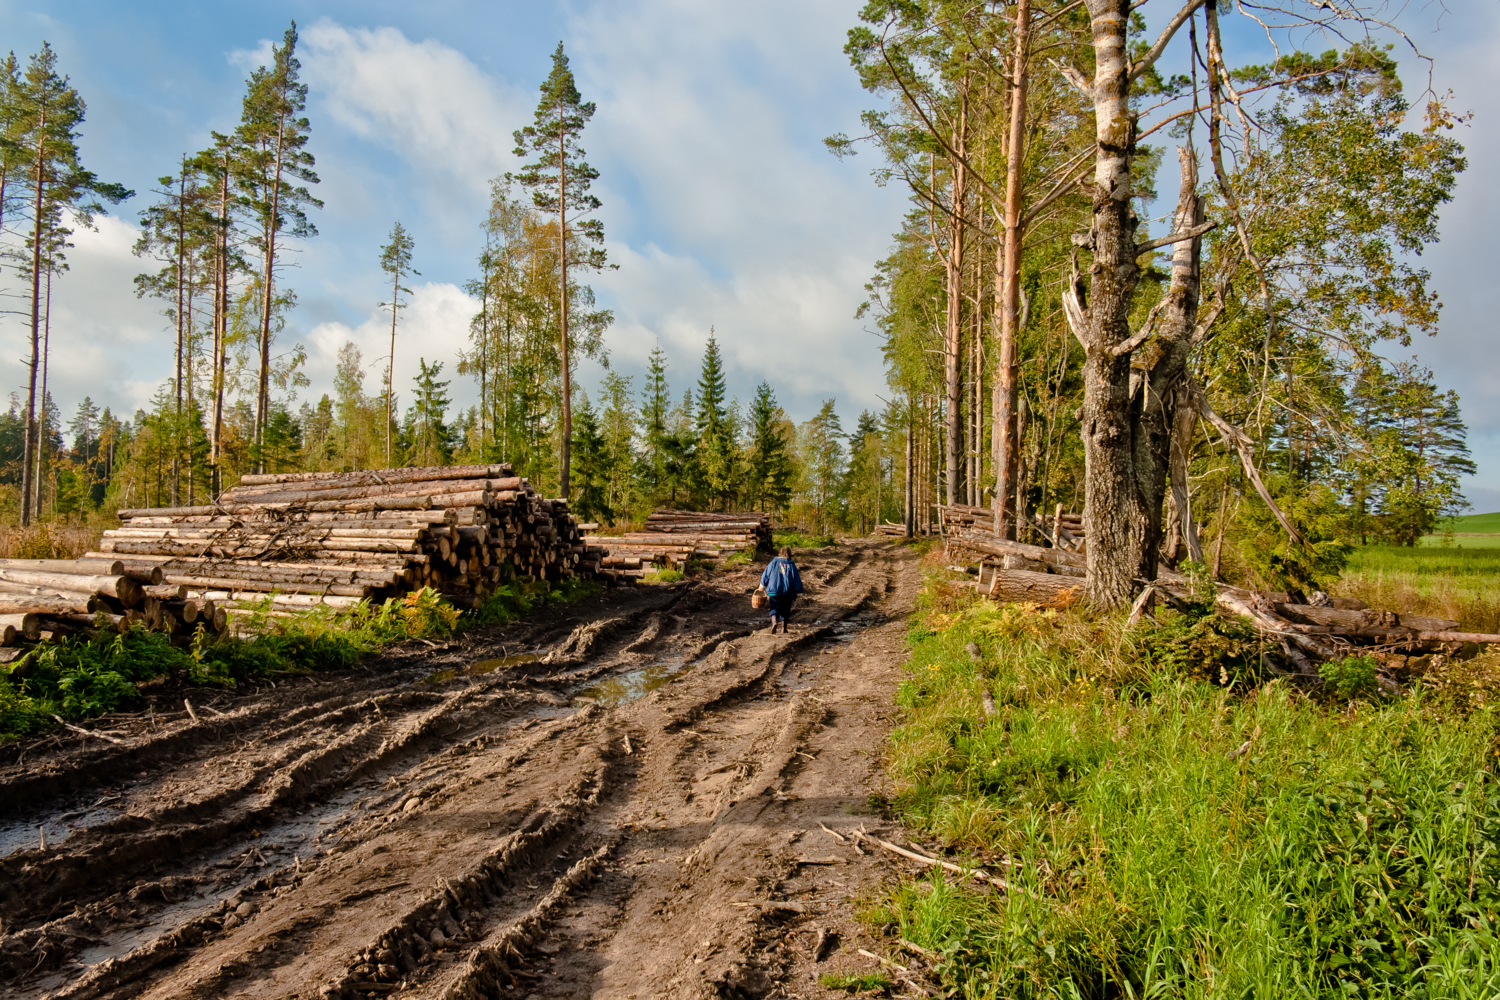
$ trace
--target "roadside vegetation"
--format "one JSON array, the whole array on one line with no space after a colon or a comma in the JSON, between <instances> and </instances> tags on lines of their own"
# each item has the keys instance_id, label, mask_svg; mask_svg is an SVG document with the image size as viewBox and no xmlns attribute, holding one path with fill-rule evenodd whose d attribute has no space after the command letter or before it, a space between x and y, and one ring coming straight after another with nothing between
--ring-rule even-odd
<instances>
[{"instance_id":1,"label":"roadside vegetation","mask_svg":"<svg viewBox=\"0 0 1500 1000\"><path fill-rule=\"evenodd\" d=\"M905 721L892 735L890 766L906 821L1010 882L1010 890L986 892L942 874L902 885L869 918L942 955L945 984L964 997L1492 996L1499 989L1500 791L1493 779L1500 726L1482 691L1497 672L1494 653L1453 666L1467 672L1460 686L1436 675L1392 697L1378 696L1371 665L1355 659L1327 667L1321 684L1264 676L1259 638L1204 604L1126 629L1123 614L996 604L964 596L934 574L909 632L912 655L899 698ZM994 700L993 717L983 708L986 687Z\"/></svg>"},{"instance_id":2,"label":"roadside vegetation","mask_svg":"<svg viewBox=\"0 0 1500 1000\"><path fill-rule=\"evenodd\" d=\"M350 610L319 608L293 614L271 613L269 600L258 613L239 618L235 633L212 638L201 628L189 647L174 646L168 636L135 628L128 633L63 638L38 647L0 672L0 742L49 730L60 720L75 721L139 707L153 689L170 682L224 688L289 675L346 668L402 640L446 638L467 629L515 620L546 604L569 603L598 592L601 584L573 579L547 589L529 582L511 582L497 589L481 607L461 612L430 587L378 606L364 602Z\"/></svg>"}]
</instances>

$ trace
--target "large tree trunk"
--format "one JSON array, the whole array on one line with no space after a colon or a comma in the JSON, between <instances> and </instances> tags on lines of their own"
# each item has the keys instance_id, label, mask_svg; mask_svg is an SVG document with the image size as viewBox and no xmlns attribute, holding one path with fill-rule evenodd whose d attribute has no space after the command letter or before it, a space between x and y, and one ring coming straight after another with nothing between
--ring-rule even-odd
<instances>
[{"instance_id":1,"label":"large tree trunk","mask_svg":"<svg viewBox=\"0 0 1500 1000\"><path fill-rule=\"evenodd\" d=\"M1092 254L1086 305L1082 286L1076 275L1067 294L1076 320L1074 327L1084 345L1082 435L1085 454L1085 510L1089 599L1098 606L1113 606L1129 601L1140 571L1149 517L1137 487L1131 416L1129 351L1116 351L1130 336L1127 320L1139 274L1134 244L1138 219L1132 205L1131 169L1136 147L1136 124L1129 105L1129 70L1125 46L1130 0L1088 0L1096 65L1093 92L1096 123L1096 161L1092 192L1092 223L1088 241Z\"/></svg>"},{"instance_id":2,"label":"large tree trunk","mask_svg":"<svg viewBox=\"0 0 1500 1000\"><path fill-rule=\"evenodd\" d=\"M284 112L278 120L278 133L269 201L270 209L264 232L264 279L259 352L260 356L256 421L254 439L259 448L255 465L257 473L264 473L264 433L269 416L270 351L272 315L274 303L273 287L276 235L279 228L279 200L284 152L285 122L286 116Z\"/></svg>"},{"instance_id":3,"label":"large tree trunk","mask_svg":"<svg viewBox=\"0 0 1500 1000\"><path fill-rule=\"evenodd\" d=\"M572 429L571 410L571 365L569 343L567 232L566 227L566 203L567 191L565 133L559 131L559 231L560 265L560 342L562 373L562 437L560 451L560 498L567 499L570 495L571 433Z\"/></svg>"},{"instance_id":4,"label":"large tree trunk","mask_svg":"<svg viewBox=\"0 0 1500 1000\"><path fill-rule=\"evenodd\" d=\"M1019 443L1017 435L1016 408L1019 363L1017 346L1019 301L1019 271L1021 247L1021 214L1027 86L1028 82L1029 0L1019 0L1015 22L1005 200L1003 220L1005 233L997 271L996 304L1000 333L995 377L993 426L996 484L993 529L998 536L1012 534L1006 513L1008 497L1015 487Z\"/></svg>"},{"instance_id":5,"label":"large tree trunk","mask_svg":"<svg viewBox=\"0 0 1500 1000\"><path fill-rule=\"evenodd\" d=\"M946 263L947 308L944 343L945 385L945 446L946 502L950 505L957 503L963 484L961 461L963 435L961 419L962 403L961 361L964 243L964 216L967 197L967 177L964 159L966 142L967 77L960 94L959 114L952 137L953 147L957 154L950 163L952 171L948 244Z\"/></svg>"},{"instance_id":6,"label":"large tree trunk","mask_svg":"<svg viewBox=\"0 0 1500 1000\"><path fill-rule=\"evenodd\" d=\"M39 111L37 150L35 165L35 185L32 266L32 291L27 406L24 434L20 524L24 527L31 523L32 465L37 448L36 407L36 388L38 371L41 315L41 252L44 228L46 108L44 104Z\"/></svg>"}]
</instances>

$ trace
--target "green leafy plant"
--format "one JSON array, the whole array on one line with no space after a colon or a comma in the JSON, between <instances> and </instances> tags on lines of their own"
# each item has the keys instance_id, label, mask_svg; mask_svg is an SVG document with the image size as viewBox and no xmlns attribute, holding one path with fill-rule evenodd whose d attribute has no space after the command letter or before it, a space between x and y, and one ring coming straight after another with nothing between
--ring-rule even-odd
<instances>
[{"instance_id":1,"label":"green leafy plant","mask_svg":"<svg viewBox=\"0 0 1500 1000\"><path fill-rule=\"evenodd\" d=\"M1327 690L1337 701L1349 701L1371 695L1378 690L1376 679L1376 662L1368 656L1349 655L1340 660L1332 660L1322 664L1318 670Z\"/></svg>"}]
</instances>

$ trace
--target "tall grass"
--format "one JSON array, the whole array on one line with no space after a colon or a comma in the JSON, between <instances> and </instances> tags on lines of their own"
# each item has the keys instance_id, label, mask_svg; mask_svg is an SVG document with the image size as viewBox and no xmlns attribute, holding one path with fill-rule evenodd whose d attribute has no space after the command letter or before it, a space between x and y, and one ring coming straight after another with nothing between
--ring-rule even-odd
<instances>
[{"instance_id":1,"label":"tall grass","mask_svg":"<svg viewBox=\"0 0 1500 1000\"><path fill-rule=\"evenodd\" d=\"M1374 607L1457 620L1462 631L1500 633L1500 549L1456 548L1411 548L1370 546L1355 548L1336 591L1343 596L1357 597Z\"/></svg>"},{"instance_id":2,"label":"tall grass","mask_svg":"<svg viewBox=\"0 0 1500 1000\"><path fill-rule=\"evenodd\" d=\"M12 525L0 526L0 558L41 559L74 559L97 547L103 528L87 525L64 525L47 522L34 524L24 528Z\"/></svg>"},{"instance_id":3,"label":"tall grass","mask_svg":"<svg viewBox=\"0 0 1500 1000\"><path fill-rule=\"evenodd\" d=\"M1480 997L1500 993L1500 792L1490 775L1496 764L1496 718L1485 709L1461 716L1416 690L1384 703L1333 703L1279 681L1257 684L1245 667L1256 662L1255 642L1212 620L1127 631L1118 618L989 604L958 605L934 587L911 634L912 656L899 698L906 719L893 735L889 760L907 819L971 859L984 860L1011 882L1011 891L984 893L941 874L898 889L872 917L948 957L943 973L958 996L973 997ZM998 713L987 720L980 706L983 686L992 690Z\"/></svg>"}]
</instances>

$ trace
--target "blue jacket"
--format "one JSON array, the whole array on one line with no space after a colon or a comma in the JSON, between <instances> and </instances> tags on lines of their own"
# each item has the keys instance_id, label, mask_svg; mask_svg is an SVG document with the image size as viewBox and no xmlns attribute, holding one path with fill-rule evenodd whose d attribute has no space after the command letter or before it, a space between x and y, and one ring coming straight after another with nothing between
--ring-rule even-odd
<instances>
[{"instance_id":1,"label":"blue jacket","mask_svg":"<svg viewBox=\"0 0 1500 1000\"><path fill-rule=\"evenodd\" d=\"M770 597L782 594L798 594L803 592L804 588L796 565L788 558L777 556L771 560L763 572L760 583Z\"/></svg>"}]
</instances>

